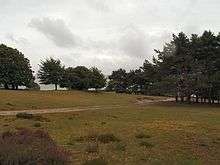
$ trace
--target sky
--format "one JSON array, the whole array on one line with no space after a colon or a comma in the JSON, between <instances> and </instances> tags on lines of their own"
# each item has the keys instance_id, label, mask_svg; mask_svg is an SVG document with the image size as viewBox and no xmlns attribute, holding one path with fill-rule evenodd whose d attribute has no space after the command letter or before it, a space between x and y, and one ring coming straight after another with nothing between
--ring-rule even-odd
<instances>
[{"instance_id":1,"label":"sky","mask_svg":"<svg viewBox=\"0 0 220 165\"><path fill-rule=\"evenodd\" d=\"M120 0L24 0L0 0L0 42L8 46L16 48L29 58L32 67L36 74L40 61L50 57L60 59L65 67L83 65L89 67L95 66L102 70L105 74L109 74L114 70L121 68L128 70L137 68L142 65L145 59L151 60L154 54L154 49L162 49L165 42L169 42L174 34L182 31L189 35L193 33L201 34L205 30L211 30L217 34L220 30L220 22L219 18L220 14L220 0Z\"/></svg>"}]
</instances>

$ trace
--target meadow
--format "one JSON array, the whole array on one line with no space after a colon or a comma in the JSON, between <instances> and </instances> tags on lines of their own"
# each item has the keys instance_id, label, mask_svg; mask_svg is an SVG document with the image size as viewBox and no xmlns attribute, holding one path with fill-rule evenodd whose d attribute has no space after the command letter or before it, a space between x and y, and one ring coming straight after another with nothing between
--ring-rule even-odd
<instances>
[{"instance_id":1,"label":"meadow","mask_svg":"<svg viewBox=\"0 0 220 165\"><path fill-rule=\"evenodd\" d=\"M27 119L18 118L15 116L0 116L0 132L18 130L22 128L41 129L49 132L53 139L60 145L71 151L72 155L72 164L89 164L89 161L94 160L93 164L104 163L115 165L125 165L162 164L172 165L170 164L216 164L220 164L220 107L216 105L211 105L192 104L160 103L161 102L139 104L138 101L143 99L150 100L156 100L162 98L154 97L149 97L138 95L133 95L109 93L93 93L74 91L6 91L2 90L0 93L0 111L32 109L74 107L101 106L103 109L79 112L48 114L43 114L35 118ZM110 105L120 105L120 107L105 108Z\"/></svg>"}]
</instances>

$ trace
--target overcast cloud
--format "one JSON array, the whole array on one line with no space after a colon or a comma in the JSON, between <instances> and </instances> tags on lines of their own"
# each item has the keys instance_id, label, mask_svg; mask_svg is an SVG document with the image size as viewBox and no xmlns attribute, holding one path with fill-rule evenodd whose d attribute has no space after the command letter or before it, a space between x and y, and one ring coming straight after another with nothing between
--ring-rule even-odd
<instances>
[{"instance_id":1,"label":"overcast cloud","mask_svg":"<svg viewBox=\"0 0 220 165\"><path fill-rule=\"evenodd\" d=\"M66 0L62 1L58 0L0 0L0 42L17 48L25 54L30 60L34 70L37 71L40 60L49 57L53 57L61 59L66 66L70 66L85 65L89 67L96 66L103 70L108 75L111 71L119 68L134 69L141 65L145 59L151 60L154 53L153 49L161 49L163 44L171 39L172 33L176 33L183 31L189 35L192 33L201 33L205 30L211 30L217 33L220 28L219 16L220 14L220 0L128 0Z\"/></svg>"}]
</instances>

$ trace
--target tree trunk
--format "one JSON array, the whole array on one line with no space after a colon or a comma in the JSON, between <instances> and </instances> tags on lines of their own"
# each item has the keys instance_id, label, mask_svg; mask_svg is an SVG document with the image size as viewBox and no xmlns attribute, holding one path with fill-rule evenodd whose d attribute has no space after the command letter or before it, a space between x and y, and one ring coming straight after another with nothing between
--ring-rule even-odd
<instances>
[{"instance_id":1,"label":"tree trunk","mask_svg":"<svg viewBox=\"0 0 220 165\"><path fill-rule=\"evenodd\" d=\"M9 89L9 87L7 83L5 83L4 86L5 89Z\"/></svg>"},{"instance_id":2,"label":"tree trunk","mask_svg":"<svg viewBox=\"0 0 220 165\"><path fill-rule=\"evenodd\" d=\"M178 102L178 95L176 95L175 98L176 102Z\"/></svg>"},{"instance_id":3,"label":"tree trunk","mask_svg":"<svg viewBox=\"0 0 220 165\"><path fill-rule=\"evenodd\" d=\"M187 102L190 103L191 103L191 96L189 94L187 97Z\"/></svg>"},{"instance_id":4,"label":"tree trunk","mask_svg":"<svg viewBox=\"0 0 220 165\"><path fill-rule=\"evenodd\" d=\"M181 98L181 102L184 102L184 96L180 96Z\"/></svg>"},{"instance_id":5,"label":"tree trunk","mask_svg":"<svg viewBox=\"0 0 220 165\"><path fill-rule=\"evenodd\" d=\"M55 84L55 90L57 90L57 84Z\"/></svg>"},{"instance_id":6,"label":"tree trunk","mask_svg":"<svg viewBox=\"0 0 220 165\"><path fill-rule=\"evenodd\" d=\"M199 101L199 97L200 96L196 95L196 103L200 102Z\"/></svg>"},{"instance_id":7,"label":"tree trunk","mask_svg":"<svg viewBox=\"0 0 220 165\"><path fill-rule=\"evenodd\" d=\"M215 102L215 99L213 97L212 99L212 104L216 103Z\"/></svg>"},{"instance_id":8,"label":"tree trunk","mask_svg":"<svg viewBox=\"0 0 220 165\"><path fill-rule=\"evenodd\" d=\"M211 103L211 98L209 96L208 101L210 105Z\"/></svg>"}]
</instances>

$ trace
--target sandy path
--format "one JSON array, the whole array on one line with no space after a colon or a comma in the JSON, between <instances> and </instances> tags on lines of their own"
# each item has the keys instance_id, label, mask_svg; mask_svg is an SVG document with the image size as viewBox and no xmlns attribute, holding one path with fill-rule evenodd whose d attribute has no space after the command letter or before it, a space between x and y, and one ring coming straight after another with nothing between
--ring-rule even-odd
<instances>
[{"instance_id":1,"label":"sandy path","mask_svg":"<svg viewBox=\"0 0 220 165\"><path fill-rule=\"evenodd\" d=\"M115 108L124 108L129 106L127 105L102 105L104 106L99 106L81 107L63 108L45 109L40 109L24 110L20 110L2 111L0 109L0 116L11 116L15 115L19 113L37 114L44 114L59 113L76 112L92 110L110 109ZM163 102L167 102L174 101L174 99L172 98L165 98L167 99L157 100L153 100L145 99L137 101L137 104L140 105L145 105L153 103Z\"/></svg>"},{"instance_id":2,"label":"sandy path","mask_svg":"<svg viewBox=\"0 0 220 165\"><path fill-rule=\"evenodd\" d=\"M128 106L112 105L110 106L97 106L85 107L81 107L65 108L61 108L47 109L43 109L21 110L4 111L0 111L0 116L11 116L15 115L19 113L38 114L42 114L57 113L62 113L73 112L77 112L91 110L97 110L106 109L119 108L126 107Z\"/></svg>"}]
</instances>

